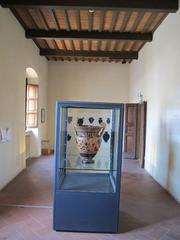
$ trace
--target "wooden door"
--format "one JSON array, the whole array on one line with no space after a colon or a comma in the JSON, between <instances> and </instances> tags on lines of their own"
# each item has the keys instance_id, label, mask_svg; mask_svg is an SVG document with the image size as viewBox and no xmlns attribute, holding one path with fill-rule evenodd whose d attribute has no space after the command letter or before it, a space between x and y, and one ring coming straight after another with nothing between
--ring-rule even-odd
<instances>
[{"instance_id":1,"label":"wooden door","mask_svg":"<svg viewBox=\"0 0 180 240\"><path fill-rule=\"evenodd\" d=\"M136 159L136 149L137 131L137 116L138 104L125 104L125 116L124 135L124 158L127 159Z\"/></svg>"},{"instance_id":2,"label":"wooden door","mask_svg":"<svg viewBox=\"0 0 180 240\"><path fill-rule=\"evenodd\" d=\"M138 114L137 131L137 153L136 151L137 158L139 161L140 167L144 168L145 158L145 150L146 132L146 124L147 106L147 102L143 102L138 104Z\"/></svg>"}]
</instances>

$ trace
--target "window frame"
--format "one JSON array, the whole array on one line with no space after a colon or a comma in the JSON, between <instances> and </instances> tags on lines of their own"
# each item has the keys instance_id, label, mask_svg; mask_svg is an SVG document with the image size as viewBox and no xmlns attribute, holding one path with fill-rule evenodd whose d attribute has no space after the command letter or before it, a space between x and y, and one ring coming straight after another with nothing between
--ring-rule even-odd
<instances>
[{"instance_id":1,"label":"window frame","mask_svg":"<svg viewBox=\"0 0 180 240\"><path fill-rule=\"evenodd\" d=\"M38 122L39 106L39 86L38 84L34 84L28 83L28 80L26 83L26 94L25 109L25 129L28 130L26 129L31 129L38 128L39 120ZM32 113L28 112L28 105L30 100L36 101L34 102L37 104L37 108L36 112ZM28 118L30 114L33 115L33 114L36 115L37 118L36 125L30 126L29 127L27 123L28 119ZM29 89L28 91L28 86L33 87L35 87L37 90L36 89L37 93L37 98L30 98L28 97L29 93L28 95Z\"/></svg>"}]
</instances>

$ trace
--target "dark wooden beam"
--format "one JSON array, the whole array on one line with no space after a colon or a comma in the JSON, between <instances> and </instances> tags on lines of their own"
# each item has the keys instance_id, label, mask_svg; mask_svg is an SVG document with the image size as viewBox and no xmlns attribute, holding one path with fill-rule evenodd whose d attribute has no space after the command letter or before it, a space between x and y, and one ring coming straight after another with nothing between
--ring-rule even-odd
<instances>
[{"instance_id":1,"label":"dark wooden beam","mask_svg":"<svg viewBox=\"0 0 180 240\"><path fill-rule=\"evenodd\" d=\"M120 32L124 32L130 18L132 13L133 12L129 11L124 13L125 15L124 14L122 25L120 29Z\"/></svg>"},{"instance_id":2,"label":"dark wooden beam","mask_svg":"<svg viewBox=\"0 0 180 240\"><path fill-rule=\"evenodd\" d=\"M11 9L12 12L19 22L24 29L24 31L27 27L23 20L22 19L17 12L16 9ZM36 39L33 40L37 47L40 48L40 46ZM36 29L36 25L33 21L33 27L35 27ZM28 10L25 10L28 12L26 12L28 15L29 16ZM30 17L31 19L31 16Z\"/></svg>"},{"instance_id":3,"label":"dark wooden beam","mask_svg":"<svg viewBox=\"0 0 180 240\"><path fill-rule=\"evenodd\" d=\"M110 29L109 31L112 32L114 29L115 24L117 19L118 13L118 11L114 11L113 14L111 22Z\"/></svg>"},{"instance_id":4,"label":"dark wooden beam","mask_svg":"<svg viewBox=\"0 0 180 240\"><path fill-rule=\"evenodd\" d=\"M63 12L65 24L67 31L70 31L71 30L69 20L68 15L66 10L63 11Z\"/></svg>"},{"instance_id":5,"label":"dark wooden beam","mask_svg":"<svg viewBox=\"0 0 180 240\"><path fill-rule=\"evenodd\" d=\"M88 10L88 31L91 32L92 31L93 19L94 12L89 12Z\"/></svg>"},{"instance_id":6,"label":"dark wooden beam","mask_svg":"<svg viewBox=\"0 0 180 240\"><path fill-rule=\"evenodd\" d=\"M138 59L138 52L127 52L109 51L66 51L50 49L40 49L40 54L41 56L52 57L56 56L57 57L107 57L113 59Z\"/></svg>"},{"instance_id":7,"label":"dark wooden beam","mask_svg":"<svg viewBox=\"0 0 180 240\"><path fill-rule=\"evenodd\" d=\"M148 28L151 24L155 18L156 17L156 13L152 12L145 24L142 30L143 33L147 31Z\"/></svg>"},{"instance_id":8,"label":"dark wooden beam","mask_svg":"<svg viewBox=\"0 0 180 240\"><path fill-rule=\"evenodd\" d=\"M78 10L76 10L76 22L78 31L82 30L81 29L81 25L80 16L80 11Z\"/></svg>"},{"instance_id":9,"label":"dark wooden beam","mask_svg":"<svg viewBox=\"0 0 180 240\"><path fill-rule=\"evenodd\" d=\"M144 15L144 11L140 11L142 12L139 12L137 18L136 16L136 20L135 20L131 30L131 32L135 32L140 22Z\"/></svg>"},{"instance_id":10,"label":"dark wooden beam","mask_svg":"<svg viewBox=\"0 0 180 240\"><path fill-rule=\"evenodd\" d=\"M46 30L50 29L49 28L47 21L42 11L40 10L42 9L39 9L37 10L38 16L43 25L45 29Z\"/></svg>"},{"instance_id":11,"label":"dark wooden beam","mask_svg":"<svg viewBox=\"0 0 180 240\"><path fill-rule=\"evenodd\" d=\"M130 9L134 10L141 9L151 11L161 11L176 12L178 9L178 0L93 0L51 0L53 1L47 0L0 0L0 4L4 7L8 7L11 8L16 7L27 8L47 7L52 8L56 8L58 7L66 9L70 8L73 9L105 9L103 10L110 9L114 10L117 9L126 9L130 10Z\"/></svg>"},{"instance_id":12,"label":"dark wooden beam","mask_svg":"<svg viewBox=\"0 0 180 240\"><path fill-rule=\"evenodd\" d=\"M99 28L99 32L102 32L103 31L104 23L105 11L101 11L100 16Z\"/></svg>"},{"instance_id":13,"label":"dark wooden beam","mask_svg":"<svg viewBox=\"0 0 180 240\"><path fill-rule=\"evenodd\" d=\"M61 27L59 23L58 18L57 18L55 10L53 8L52 12L53 18L55 21L54 21L56 24L58 28L59 31L61 28Z\"/></svg>"},{"instance_id":14,"label":"dark wooden beam","mask_svg":"<svg viewBox=\"0 0 180 240\"><path fill-rule=\"evenodd\" d=\"M153 34L151 33L135 33L117 32L113 32L111 33L107 32L91 31L93 32L85 31L70 31L58 30L60 31L52 30L26 30L26 38L31 39L67 39L74 40L72 39L83 40L127 40L144 41L151 42L153 38Z\"/></svg>"}]
</instances>

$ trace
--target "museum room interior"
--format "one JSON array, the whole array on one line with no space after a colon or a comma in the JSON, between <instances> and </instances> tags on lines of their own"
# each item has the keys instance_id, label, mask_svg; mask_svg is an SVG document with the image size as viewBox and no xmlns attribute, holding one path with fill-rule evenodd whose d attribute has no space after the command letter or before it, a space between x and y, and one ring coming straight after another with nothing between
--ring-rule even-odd
<instances>
[{"instance_id":1,"label":"museum room interior","mask_svg":"<svg viewBox=\"0 0 180 240\"><path fill-rule=\"evenodd\" d=\"M0 0L0 201L0 240L82 239L157 240L180 240L180 95L180 15L178 0L149 0L143 1L123 0L81 1L66 0L58 1ZM79 170L90 174L100 172L101 177L108 171L108 179L111 179L112 187L107 194L99 181L95 184L87 189L77 190L78 196L86 194L85 200L75 197L73 189L68 190L60 186L73 167L76 175ZM97 145L91 157L80 145L78 136L79 132L93 139ZM68 200L62 205L63 194L56 196L58 189L68 193ZM116 224L117 232L111 229L111 215L116 215ZM86 176L83 181L75 179L73 183L86 184ZM113 198L116 193L116 199L109 202L105 201L107 195ZM90 131L95 128L102 132L98 136ZM78 156L79 166L75 166L74 155ZM109 161L117 157L116 167ZM56 105L57 100L62 104L62 109ZM84 123L86 131L81 129ZM60 169L56 177L56 168ZM90 228L92 223L96 228ZM103 196L97 201L99 195ZM59 226L59 221L63 227Z\"/></svg>"}]
</instances>

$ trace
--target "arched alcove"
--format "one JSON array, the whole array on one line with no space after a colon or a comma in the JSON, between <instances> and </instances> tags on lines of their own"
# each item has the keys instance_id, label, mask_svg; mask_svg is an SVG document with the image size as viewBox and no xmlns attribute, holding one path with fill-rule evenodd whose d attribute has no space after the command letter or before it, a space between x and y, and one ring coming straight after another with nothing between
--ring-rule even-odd
<instances>
[{"instance_id":1,"label":"arched alcove","mask_svg":"<svg viewBox=\"0 0 180 240\"><path fill-rule=\"evenodd\" d=\"M26 149L28 149L29 157L36 157L40 156L41 152L41 145L40 132L40 128L38 119L39 113L39 77L37 73L33 68L29 67L27 68L26 69L26 95L25 93L26 99L26 112L25 116L26 132ZM30 86L33 90L33 86L36 87L37 97L36 103L34 102L33 104L33 100L29 100L31 101L30 105L36 104L37 106L37 111L36 115L37 121L37 125L32 127L27 124L28 104L28 93ZM27 141L28 137L30 139Z\"/></svg>"},{"instance_id":2,"label":"arched alcove","mask_svg":"<svg viewBox=\"0 0 180 240\"><path fill-rule=\"evenodd\" d=\"M33 84L37 84L38 86L39 82L39 78L37 72L32 68L28 67L27 69L26 67L26 77L28 81L28 83Z\"/></svg>"}]
</instances>

